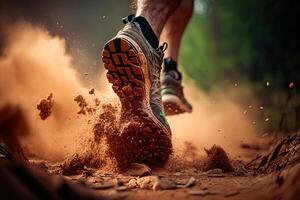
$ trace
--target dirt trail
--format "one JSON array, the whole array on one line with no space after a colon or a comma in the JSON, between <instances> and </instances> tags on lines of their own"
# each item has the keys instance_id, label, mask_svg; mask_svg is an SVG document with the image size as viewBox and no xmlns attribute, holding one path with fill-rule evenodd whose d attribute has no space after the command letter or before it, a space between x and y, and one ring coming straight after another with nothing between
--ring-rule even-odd
<instances>
[{"instance_id":1,"label":"dirt trail","mask_svg":"<svg viewBox=\"0 0 300 200\"><path fill-rule=\"evenodd\" d=\"M221 168L214 168L207 171L203 167L207 159L213 160L210 155L203 158L196 156L196 160L188 160L182 157L173 157L164 168L151 169L142 164L134 164L131 169L126 172L120 173L115 173L103 170L85 167L73 175L64 176L66 179L83 184L87 187L91 188L102 194L115 195L120 198L126 196L126 199L176 199L200 199L198 198L213 199L279 199L290 200L299 199L299 194L300 184L299 180L300 174L300 155L299 151L300 141L300 133L296 133L288 137L278 140L260 157L253 157L252 161L247 163L235 160L230 161L234 168L232 172L225 173ZM59 166L46 163L49 172L56 174L61 172ZM220 159L225 158L221 155ZM219 152L215 155L219 156Z\"/></svg>"},{"instance_id":2,"label":"dirt trail","mask_svg":"<svg viewBox=\"0 0 300 200\"><path fill-rule=\"evenodd\" d=\"M67 179L83 184L102 193L126 195L128 199L195 199L201 197L208 199L295 199L299 188L300 168L299 164L300 134L295 134L282 140L268 139L264 141L255 134L255 129L252 124L243 113L243 109L234 103L229 96L217 95L214 103L205 95L189 84L186 91L195 108L193 114L177 116L169 119L173 132L174 151L172 157L164 167L151 170L141 163L128 171L118 172L117 156L110 152L114 145L110 139L119 134L119 121L120 104L107 86L104 78L100 79L103 84L99 89L88 89L80 85L76 72L71 66L71 57L66 54L64 40L50 35L47 31L25 23L9 30L9 35L4 55L0 59L0 130L1 138L12 154L4 154L10 159L31 160L29 161L51 174L63 175ZM243 145L249 149L244 150L240 147L242 143L252 144L257 147L261 143L262 147L251 151L251 146ZM122 159L122 152L118 152L118 158Z\"/></svg>"}]
</instances>

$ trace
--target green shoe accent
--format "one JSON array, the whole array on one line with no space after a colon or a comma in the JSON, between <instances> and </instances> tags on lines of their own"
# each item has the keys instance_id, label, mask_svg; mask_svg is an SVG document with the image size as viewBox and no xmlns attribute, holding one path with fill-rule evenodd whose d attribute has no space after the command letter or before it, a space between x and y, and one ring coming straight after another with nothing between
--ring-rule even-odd
<instances>
[{"instance_id":1,"label":"green shoe accent","mask_svg":"<svg viewBox=\"0 0 300 200\"><path fill-rule=\"evenodd\" d=\"M163 88L161 92L163 94L161 95L168 94L175 94L175 93L174 89L168 87L164 87L166 88Z\"/></svg>"},{"instance_id":2,"label":"green shoe accent","mask_svg":"<svg viewBox=\"0 0 300 200\"><path fill-rule=\"evenodd\" d=\"M167 125L168 123L165 113L162 111L161 110L159 114L160 116Z\"/></svg>"}]
</instances>

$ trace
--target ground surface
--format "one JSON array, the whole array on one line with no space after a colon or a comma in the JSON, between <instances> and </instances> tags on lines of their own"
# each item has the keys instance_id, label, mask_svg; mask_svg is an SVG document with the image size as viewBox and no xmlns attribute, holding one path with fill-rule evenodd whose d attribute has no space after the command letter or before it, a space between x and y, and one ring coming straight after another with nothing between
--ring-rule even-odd
<instances>
[{"instance_id":1,"label":"ground surface","mask_svg":"<svg viewBox=\"0 0 300 200\"><path fill-rule=\"evenodd\" d=\"M109 173L104 170L98 170L86 167L73 175L64 176L65 178L75 182L78 182L99 192L99 193L113 195L118 198L135 199L171 199L175 200L180 199L244 199L299 199L300 179L300 133L276 140L269 150L255 157L245 165L241 162L235 163L233 160L234 172L223 173L221 169L214 169L204 172L198 168L191 165L185 165L184 167L172 168L168 167L152 170L142 164L134 164L129 171L122 173ZM47 164L49 172L53 174L60 173L60 166Z\"/></svg>"}]
</instances>

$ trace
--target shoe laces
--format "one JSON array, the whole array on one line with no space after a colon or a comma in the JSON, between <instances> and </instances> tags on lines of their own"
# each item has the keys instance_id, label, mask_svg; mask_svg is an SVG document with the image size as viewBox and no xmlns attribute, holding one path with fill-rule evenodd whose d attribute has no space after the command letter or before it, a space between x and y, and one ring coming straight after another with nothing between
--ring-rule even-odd
<instances>
[{"instance_id":1,"label":"shoe laces","mask_svg":"<svg viewBox=\"0 0 300 200\"><path fill-rule=\"evenodd\" d=\"M153 88L151 96L152 96L152 100L153 104L154 104L160 107L162 106L161 91L161 84L160 75L162 62L164 55L165 50L167 49L168 45L165 41L162 45L157 48L157 50L160 55L160 59L159 63L155 62L153 62L157 64L154 64L154 73L152 73L153 78L152 81L153 79L152 85L153 83Z\"/></svg>"}]
</instances>

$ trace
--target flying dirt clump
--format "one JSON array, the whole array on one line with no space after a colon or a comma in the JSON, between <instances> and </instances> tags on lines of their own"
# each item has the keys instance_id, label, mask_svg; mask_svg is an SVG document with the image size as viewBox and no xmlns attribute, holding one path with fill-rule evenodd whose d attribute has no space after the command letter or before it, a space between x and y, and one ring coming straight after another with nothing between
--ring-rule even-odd
<instances>
[{"instance_id":1,"label":"flying dirt clump","mask_svg":"<svg viewBox=\"0 0 300 200\"><path fill-rule=\"evenodd\" d=\"M234 171L234 169L229 159L227 154L223 148L219 146L215 145L213 145L209 150L205 149L205 151L207 154L207 156L205 160L204 161L204 171L206 171L217 168L222 169L223 172L230 172Z\"/></svg>"},{"instance_id":2,"label":"flying dirt clump","mask_svg":"<svg viewBox=\"0 0 300 200\"><path fill-rule=\"evenodd\" d=\"M95 95L95 89L93 87L89 92L90 95Z\"/></svg>"},{"instance_id":3,"label":"flying dirt clump","mask_svg":"<svg viewBox=\"0 0 300 200\"><path fill-rule=\"evenodd\" d=\"M74 98L75 103L76 101L77 103L80 108L80 109L77 113L77 114L81 114L85 115L86 113L91 114L89 115L95 114L96 110L95 108L88 106L88 104L82 95L79 95Z\"/></svg>"},{"instance_id":4,"label":"flying dirt clump","mask_svg":"<svg viewBox=\"0 0 300 200\"><path fill-rule=\"evenodd\" d=\"M86 113L85 109L88 105L86 101L82 95L79 95L75 97L74 100L78 105L80 107L80 111L79 109L78 114L86 114Z\"/></svg>"},{"instance_id":5,"label":"flying dirt clump","mask_svg":"<svg viewBox=\"0 0 300 200\"><path fill-rule=\"evenodd\" d=\"M43 121L44 120L47 119L51 114L52 112L52 108L54 104L53 95L51 92L48 97L45 99L41 99L38 105L37 104L37 109L40 111L39 115Z\"/></svg>"}]
</instances>

